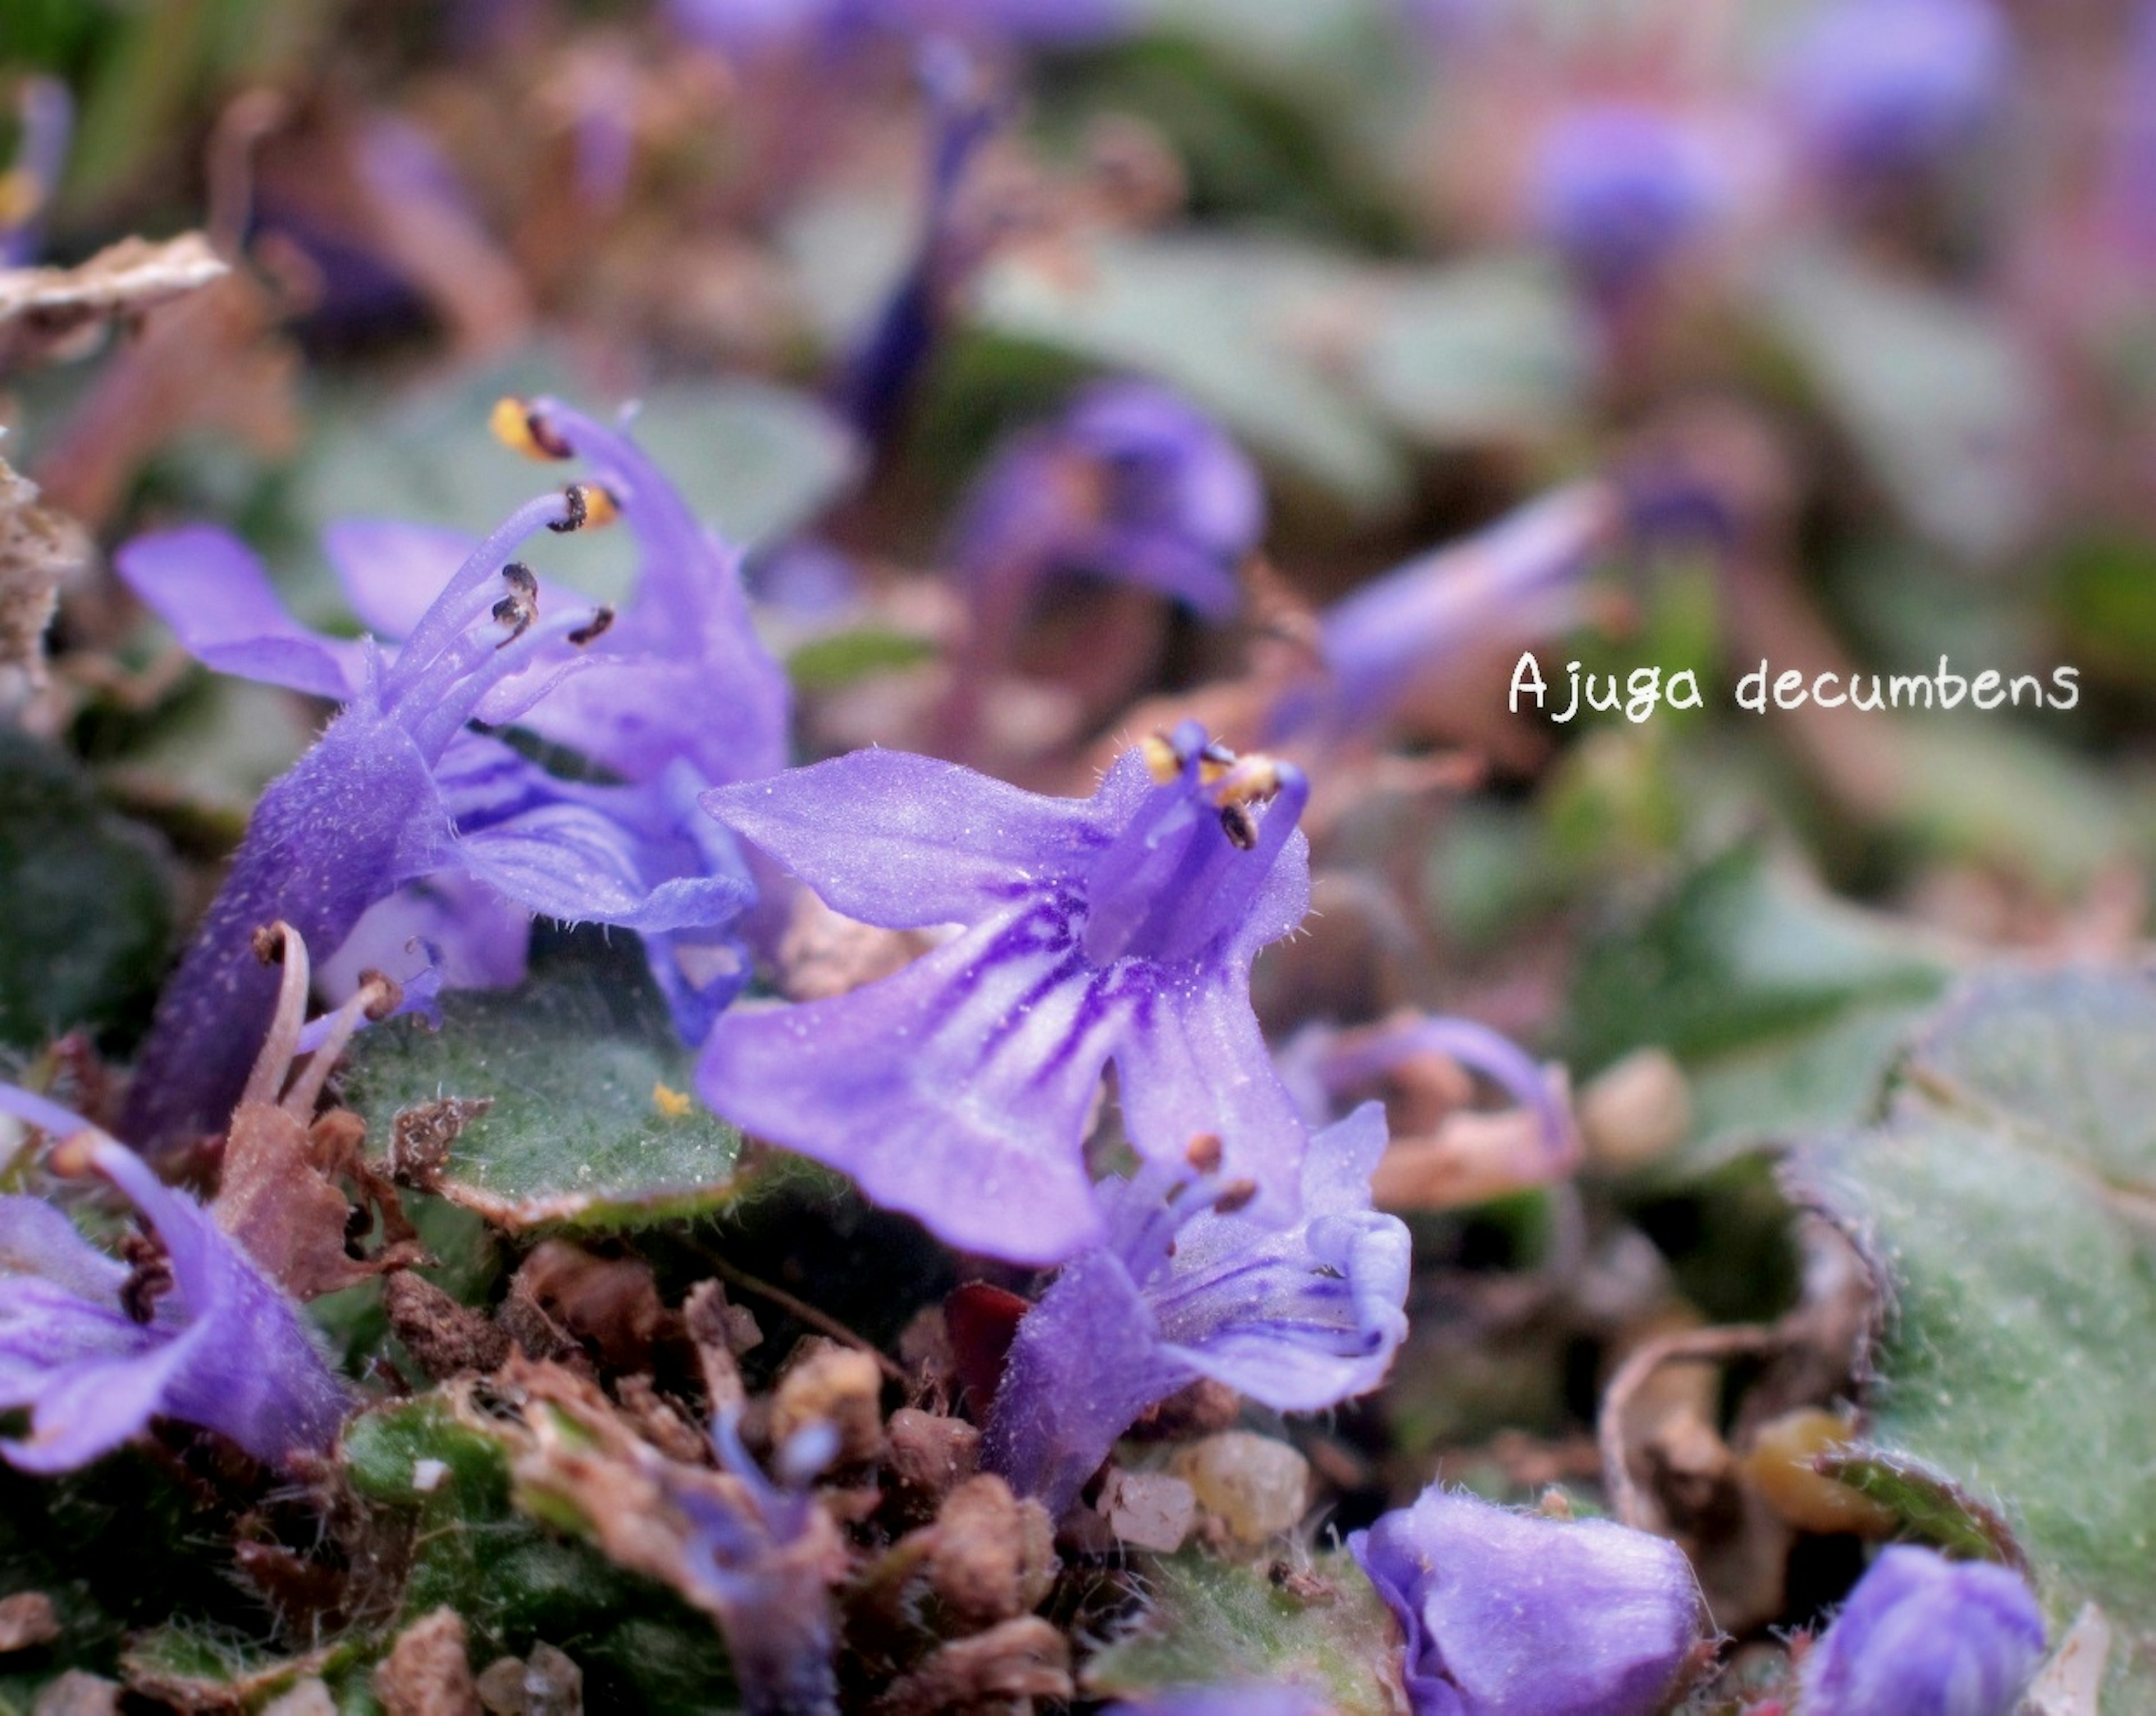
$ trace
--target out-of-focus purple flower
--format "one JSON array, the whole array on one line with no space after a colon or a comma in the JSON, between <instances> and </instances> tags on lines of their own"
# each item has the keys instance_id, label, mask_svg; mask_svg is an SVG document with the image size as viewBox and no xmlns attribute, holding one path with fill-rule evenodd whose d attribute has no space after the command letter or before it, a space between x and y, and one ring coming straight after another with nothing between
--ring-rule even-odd
<instances>
[{"instance_id":1,"label":"out-of-focus purple flower","mask_svg":"<svg viewBox=\"0 0 2156 1716\"><path fill-rule=\"evenodd\" d=\"M1319 616L1322 678L1295 684L1277 699L1268 723L1271 743L1310 730L1330 740L1379 725L1419 681L1466 651L1495 639L1508 641L1559 633L1578 620L1580 576L1616 539L1625 514L1618 487L1603 479L1588 479L1567 485L1512 512L1466 540L1431 551L1349 594Z\"/></svg>"},{"instance_id":2,"label":"out-of-focus purple flower","mask_svg":"<svg viewBox=\"0 0 2156 1716\"><path fill-rule=\"evenodd\" d=\"M195 528L136 540L116 557L121 575L210 665L346 702L317 745L262 796L228 876L161 1002L130 1093L127 1132L151 1150L225 1124L275 1001L275 977L253 954L254 931L282 919L313 946L338 949L368 909L405 884L439 872L460 873L539 914L637 929L685 1028L700 1029L746 976L741 966L701 978L683 972L669 938L721 939L754 892L729 842L715 841L692 806L701 780L685 761L630 786L598 788L560 781L467 724L524 719L582 664L581 648L603 633L608 615L583 608L541 617L536 580L507 556L541 527L572 530L613 505L606 490L578 484L528 503L471 553L418 618L393 660L373 645L318 638L290 619L251 555L223 533Z\"/></svg>"},{"instance_id":3,"label":"out-of-focus purple flower","mask_svg":"<svg viewBox=\"0 0 2156 1716\"><path fill-rule=\"evenodd\" d=\"M1277 1411L1317 1411L1379 1385L1404 1334L1410 1238L1402 1222L1370 1209L1370 1175L1387 1142L1383 1107L1372 1102L1310 1140L1302 1176L1301 1217L1291 1228L1264 1227L1229 1212L1238 1194L1206 1160L1176 1169L1162 1162L1097 1189L1108 1228L1103 1243L1070 1261L1045 1296L1020 1321L987 1425L983 1463L1057 1514L1068 1507L1122 1435L1147 1407L1199 1377L1212 1378Z\"/></svg>"},{"instance_id":4,"label":"out-of-focus purple flower","mask_svg":"<svg viewBox=\"0 0 2156 1716\"><path fill-rule=\"evenodd\" d=\"M1842 1611L1805 1660L1802 1708L1808 1716L2010 1716L2043 1657L2046 1630L2042 1613L2025 1580L2008 1568L1988 1564L1950 1562L1928 1549L1898 1544L1885 1550L1851 1591Z\"/></svg>"},{"instance_id":5,"label":"out-of-focus purple flower","mask_svg":"<svg viewBox=\"0 0 2156 1716\"><path fill-rule=\"evenodd\" d=\"M1389 1514L1348 1539L1350 1550L1405 1631L1405 1683L1416 1716L1650 1716L1666 1708L1701 1631L1702 1606L1692 1570L1675 1543L1606 1521L1561 1522L1500 1507L1432 1485L1411 1507Z\"/></svg>"},{"instance_id":6,"label":"out-of-focus purple flower","mask_svg":"<svg viewBox=\"0 0 2156 1716\"><path fill-rule=\"evenodd\" d=\"M60 1150L121 1191L150 1224L162 1250L162 1264L131 1268L90 1247L61 1211L33 1196L0 1196L0 1408L30 1410L30 1434L0 1442L0 1456L23 1469L49 1473L75 1468L118 1447L159 1415L218 1432L264 1462L325 1447L333 1440L350 1401L296 1306L264 1275L192 1198L162 1184L144 1160L64 1109L15 1087L0 1084L0 1109L63 1140Z\"/></svg>"},{"instance_id":7,"label":"out-of-focus purple flower","mask_svg":"<svg viewBox=\"0 0 2156 1716\"><path fill-rule=\"evenodd\" d=\"M711 1439L724 1476L716 1483L666 1483L666 1493L690 1523L690 1539L685 1564L692 1598L718 1620L726 1640L730 1662L747 1710L814 1716L839 1708L834 1656L838 1632L828 1590L836 1544L830 1524L805 1485L836 1451L836 1431L826 1421L799 1430L779 1453L781 1484L766 1477L742 1446L730 1411L715 1419Z\"/></svg>"},{"instance_id":8,"label":"out-of-focus purple flower","mask_svg":"<svg viewBox=\"0 0 2156 1716\"><path fill-rule=\"evenodd\" d=\"M1056 422L1024 435L1003 453L979 482L960 523L952 558L982 607L998 607L1005 586L1020 597L1048 574L1079 571L1132 583L1183 602L1209 618L1224 619L1238 605L1238 570L1256 546L1265 522L1263 486L1247 458L1213 421L1173 392L1150 382L1115 382L1088 387Z\"/></svg>"},{"instance_id":9,"label":"out-of-focus purple flower","mask_svg":"<svg viewBox=\"0 0 2156 1716\"><path fill-rule=\"evenodd\" d=\"M869 36L947 35L985 46L1070 46L1098 39L1127 26L1127 0L667 0L666 14L680 33L731 55L750 57L788 49L835 50Z\"/></svg>"},{"instance_id":10,"label":"out-of-focus purple flower","mask_svg":"<svg viewBox=\"0 0 2156 1716\"><path fill-rule=\"evenodd\" d=\"M963 216L959 195L972 161L1004 120L1004 103L977 88L981 74L971 57L950 39L938 37L924 43L919 55L920 78L931 106L926 208L921 233L911 260L860 340L846 352L829 387L832 406L869 448L886 442L941 338L960 295L989 251L989 236Z\"/></svg>"},{"instance_id":11,"label":"out-of-focus purple flower","mask_svg":"<svg viewBox=\"0 0 2156 1716\"><path fill-rule=\"evenodd\" d=\"M1443 1055L1469 1071L1488 1078L1536 1117L1544 1144L1553 1159L1568 1156L1576 1144L1570 1115L1543 1069L1512 1041L1489 1027L1464 1018L1409 1014L1348 1032L1319 1023L1306 1027L1283 1049L1278 1061L1284 1078L1310 1125L1324 1125L1335 1115L1341 1099L1416 1056Z\"/></svg>"},{"instance_id":12,"label":"out-of-focus purple flower","mask_svg":"<svg viewBox=\"0 0 2156 1716\"><path fill-rule=\"evenodd\" d=\"M68 156L74 127L74 105L64 84L49 76L31 76L20 83L15 100L21 128L14 161L0 179L0 268L29 266L38 257L46 217Z\"/></svg>"},{"instance_id":13,"label":"out-of-focus purple flower","mask_svg":"<svg viewBox=\"0 0 2156 1716\"><path fill-rule=\"evenodd\" d=\"M1717 212L1723 190L1705 140L1682 120L1651 106L1614 102L1578 106L1558 118L1544 135L1537 156L1530 193L1532 227L1592 291L1619 296L1640 285L1709 227Z\"/></svg>"},{"instance_id":14,"label":"out-of-focus purple flower","mask_svg":"<svg viewBox=\"0 0 2156 1716\"><path fill-rule=\"evenodd\" d=\"M875 1200L913 1215L953 1245L1015 1260L1052 1262L1101 1239L1102 1229L1081 1150L1104 1063L1115 1062L1126 1128L1142 1157L1178 1165L1201 1135L1222 1140L1227 1171L1260 1187L1260 1215L1278 1225L1293 1214L1306 1135L1271 1062L1249 999L1250 965L1260 947L1291 930L1308 907L1307 843L1296 827L1309 791L1301 771L1260 756L1235 760L1188 723L1120 759L1090 801L1040 797L932 758L871 750L705 796L706 807L850 917L893 929L963 924L963 932L891 977L834 999L727 1016L713 1030L698 1085L712 1107L751 1131L850 1172Z\"/></svg>"},{"instance_id":15,"label":"out-of-focus purple flower","mask_svg":"<svg viewBox=\"0 0 2156 1716\"><path fill-rule=\"evenodd\" d=\"M1990 0L1833 0L1794 44L1787 68L1786 85L1798 131L1810 152L1831 172L1859 180L1927 169L1974 137L2001 106L2012 72L2012 44L2003 18Z\"/></svg>"}]
</instances>

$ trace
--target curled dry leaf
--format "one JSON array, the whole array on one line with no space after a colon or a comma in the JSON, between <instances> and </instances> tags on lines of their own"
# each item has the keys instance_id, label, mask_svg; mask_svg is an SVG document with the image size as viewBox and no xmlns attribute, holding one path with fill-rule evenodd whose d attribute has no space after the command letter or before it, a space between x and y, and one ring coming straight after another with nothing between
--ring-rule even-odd
<instances>
[{"instance_id":1,"label":"curled dry leaf","mask_svg":"<svg viewBox=\"0 0 2156 1716\"><path fill-rule=\"evenodd\" d=\"M38 504L39 489L0 460L0 670L13 668L23 674L33 688L43 682L42 637L53 616L60 589L89 566L95 551L85 531L65 514Z\"/></svg>"},{"instance_id":2,"label":"curled dry leaf","mask_svg":"<svg viewBox=\"0 0 2156 1716\"><path fill-rule=\"evenodd\" d=\"M71 268L43 267L0 271L0 371L83 355L107 326L200 288L229 273L229 265L218 256L203 233L189 233L161 242L130 236Z\"/></svg>"},{"instance_id":3,"label":"curled dry leaf","mask_svg":"<svg viewBox=\"0 0 2156 1716\"><path fill-rule=\"evenodd\" d=\"M372 1689L389 1716L483 1716L478 1687L469 1662L465 1625L455 1611L444 1606L424 1616L398 1635L389 1653L373 1673Z\"/></svg>"},{"instance_id":4,"label":"curled dry leaf","mask_svg":"<svg viewBox=\"0 0 2156 1716\"><path fill-rule=\"evenodd\" d=\"M57 1640L61 1631L53 1602L44 1593L33 1591L19 1592L0 1600L0 1655L23 1650Z\"/></svg>"}]
</instances>

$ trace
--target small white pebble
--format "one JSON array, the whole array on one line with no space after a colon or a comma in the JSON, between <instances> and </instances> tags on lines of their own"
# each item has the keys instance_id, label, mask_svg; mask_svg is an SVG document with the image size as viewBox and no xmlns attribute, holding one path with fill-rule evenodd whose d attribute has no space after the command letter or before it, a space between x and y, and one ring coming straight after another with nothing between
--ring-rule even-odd
<instances>
[{"instance_id":1,"label":"small white pebble","mask_svg":"<svg viewBox=\"0 0 2156 1716\"><path fill-rule=\"evenodd\" d=\"M439 1488L449 1474L449 1468L445 1462L430 1457L416 1460L413 1473L413 1484L414 1488L424 1493L430 1493Z\"/></svg>"}]
</instances>

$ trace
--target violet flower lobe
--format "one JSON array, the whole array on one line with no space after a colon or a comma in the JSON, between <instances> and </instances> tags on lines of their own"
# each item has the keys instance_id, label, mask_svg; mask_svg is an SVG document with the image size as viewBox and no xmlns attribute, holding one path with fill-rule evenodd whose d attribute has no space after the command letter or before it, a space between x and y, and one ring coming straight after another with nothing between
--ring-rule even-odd
<instances>
[{"instance_id":1,"label":"violet flower lobe","mask_svg":"<svg viewBox=\"0 0 2156 1716\"><path fill-rule=\"evenodd\" d=\"M1532 216L1537 229L1591 292L1605 298L1620 298L1641 286L1707 228L1718 213L1725 191L1702 139L1677 118L1646 105L1613 103L1580 106L1560 119L1544 138L1536 165Z\"/></svg>"},{"instance_id":2,"label":"violet flower lobe","mask_svg":"<svg viewBox=\"0 0 2156 1716\"><path fill-rule=\"evenodd\" d=\"M1605 1521L1563 1522L1512 1510L1433 1485L1409 1508L1386 1514L1368 1530L1350 1534L1348 1547L1400 1622L1405 1634L1404 1680L1415 1716L1654 1716L1674 1695L1701 1631L1702 1606L1692 1570L1682 1551L1670 1541Z\"/></svg>"},{"instance_id":3,"label":"violet flower lobe","mask_svg":"<svg viewBox=\"0 0 2156 1716\"><path fill-rule=\"evenodd\" d=\"M1085 389L1056 422L1023 436L1000 456L980 482L959 525L954 560L978 603L993 607L1007 585L1020 597L1050 573L1080 571L1157 590L1216 620L1229 617L1239 603L1238 571L1258 543L1265 519L1264 489L1250 463L1217 424L1175 393L1150 382L1111 381Z\"/></svg>"},{"instance_id":4,"label":"violet flower lobe","mask_svg":"<svg viewBox=\"0 0 2156 1716\"><path fill-rule=\"evenodd\" d=\"M1275 702L1267 726L1272 743L1308 731L1333 742L1381 726L1428 679L1466 653L1500 640L1527 639L1563 632L1579 617L1582 579L1598 557L1618 540L1626 524L1625 499L1614 482L1594 478L1565 485L1514 510L1467 538L1423 554L1340 599L1318 617L1322 675L1291 684Z\"/></svg>"},{"instance_id":5,"label":"violet flower lobe","mask_svg":"<svg viewBox=\"0 0 2156 1716\"><path fill-rule=\"evenodd\" d=\"M2044 1616L2025 1580L2008 1568L1989 1564L1951 1562L1933 1551L1909 1544L1887 1548L1855 1586L1841 1611L1804 1662L1802 1708L1808 1716L2010 1716L2042 1658L2045 1643Z\"/></svg>"},{"instance_id":6,"label":"violet flower lobe","mask_svg":"<svg viewBox=\"0 0 2156 1716\"><path fill-rule=\"evenodd\" d=\"M350 1401L297 1308L218 1227L208 1211L185 1194L164 1186L141 1157L59 1106L11 1086L0 1085L0 1109L63 1140L57 1154L118 1187L148 1222L162 1249L162 1262L131 1268L91 1247L60 1211L33 1196L0 1196L0 1409L30 1409L28 1436L0 1441L0 1457L29 1472L54 1473L77 1468L121 1444L159 1415L218 1432L265 1462L329 1446Z\"/></svg>"},{"instance_id":7,"label":"violet flower lobe","mask_svg":"<svg viewBox=\"0 0 2156 1716\"><path fill-rule=\"evenodd\" d=\"M605 492L576 484L522 506L457 568L392 661L372 646L316 638L286 616L255 562L221 532L192 530L137 540L120 553L119 571L212 665L348 701L316 745L262 796L227 879L162 997L131 1089L126 1130L148 1150L225 1124L275 1002L276 977L254 955L254 930L281 919L315 947L337 949L367 909L408 881L456 870L534 912L636 929L649 940L678 932L708 934L732 922L753 891L739 866L715 864L700 830L685 826L663 841L651 838L670 796L680 823L689 790L677 778L618 788L572 787L467 726L472 720L507 723L524 715L580 664L577 651L605 630L604 610L538 616L536 581L507 555L541 527L572 530L612 505Z\"/></svg>"},{"instance_id":8,"label":"violet flower lobe","mask_svg":"<svg viewBox=\"0 0 2156 1716\"><path fill-rule=\"evenodd\" d=\"M1794 44L1786 70L1786 90L1797 131L1817 164L1847 184L1927 171L1973 140L2002 106L2009 92L2014 51L2005 19L1990 0L1838 0L1823 10Z\"/></svg>"},{"instance_id":9,"label":"violet flower lobe","mask_svg":"<svg viewBox=\"0 0 2156 1716\"><path fill-rule=\"evenodd\" d=\"M1090 801L1040 797L933 759L873 750L705 795L706 809L803 879L839 913L887 928L962 924L963 932L892 976L844 995L777 1010L733 1011L715 1027L698 1073L699 1089L714 1109L752 1132L850 1172L873 1199L915 1216L952 1245L1024 1262L1055 1261L1100 1239L1104 1229L1082 1157L1086 1124L1105 1063L1115 1062L1126 1129L1142 1157L1180 1164L1194 1138L1217 1136L1229 1173L1258 1187L1258 1216L1281 1223L1293 1213L1306 1134L1270 1058L1248 996L1250 965L1260 947L1293 930L1308 906L1307 843L1295 827L1309 791L1301 771L1259 756L1237 760L1191 722L1121 758Z\"/></svg>"},{"instance_id":10,"label":"violet flower lobe","mask_svg":"<svg viewBox=\"0 0 2156 1716\"><path fill-rule=\"evenodd\" d=\"M1060 1514L1142 1411L1191 1381L1210 1377L1277 1411L1317 1411L1378 1386L1404 1336L1411 1243L1403 1222L1370 1209L1370 1174L1387 1141L1383 1107L1373 1102L1311 1139L1304 1162L1300 1218L1290 1228L1265 1228L1232 1212L1238 1191L1203 1159L1178 1172L1163 1162L1099 1189L1109 1228L1105 1242L1071 1260L1040 1302L1021 1319L987 1423L983 1464Z\"/></svg>"}]
</instances>

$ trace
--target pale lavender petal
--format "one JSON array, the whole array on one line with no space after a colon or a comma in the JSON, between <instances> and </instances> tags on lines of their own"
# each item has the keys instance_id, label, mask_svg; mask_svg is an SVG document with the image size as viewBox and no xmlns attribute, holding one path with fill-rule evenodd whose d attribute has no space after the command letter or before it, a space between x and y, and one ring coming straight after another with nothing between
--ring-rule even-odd
<instances>
[{"instance_id":1,"label":"pale lavender petal","mask_svg":"<svg viewBox=\"0 0 2156 1716\"><path fill-rule=\"evenodd\" d=\"M909 928L971 920L1009 907L1021 894L1069 877L1103 841L1094 802L1043 797L936 759L898 751L865 750L766 780L718 788L702 798L705 808L803 878L839 913L885 928Z\"/></svg>"},{"instance_id":2,"label":"pale lavender petal","mask_svg":"<svg viewBox=\"0 0 2156 1716\"><path fill-rule=\"evenodd\" d=\"M1410 1508L1387 1514L1368 1531L1350 1534L1348 1547L1405 1629L1405 1681L1416 1716L1650 1716L1666 1708L1701 1631L1702 1608L1694 1575L1682 1551L1672 1542L1602 1520L1563 1522L1506 1509L1433 1486Z\"/></svg>"},{"instance_id":3,"label":"pale lavender petal","mask_svg":"<svg viewBox=\"0 0 2156 1716\"><path fill-rule=\"evenodd\" d=\"M464 531L420 524L368 519L334 521L321 532L321 546L361 624L378 638L401 639L409 636L450 578L477 548L478 540Z\"/></svg>"},{"instance_id":4,"label":"pale lavender petal","mask_svg":"<svg viewBox=\"0 0 2156 1716\"><path fill-rule=\"evenodd\" d=\"M972 931L881 982L834 999L760 1012L732 1011L715 1026L698 1073L699 1089L716 1109L747 1130L850 1173L875 1201L918 1217L949 1244L1023 1262L1065 1255L1096 1236L1099 1226L1081 1154L1085 1125L1106 1051L1101 1028L1107 1018L1086 985L1059 976L1059 954L1044 925L994 922Z\"/></svg>"},{"instance_id":5,"label":"pale lavender petal","mask_svg":"<svg viewBox=\"0 0 2156 1716\"><path fill-rule=\"evenodd\" d=\"M1306 1134L1295 1104L1272 1068L1260 1029L1248 1007L1230 1004L1247 991L1247 971L1230 967L1168 983L1137 1006L1133 1029L1119 1036L1113 1051L1126 1129L1142 1155L1153 1160L1179 1161L1194 1139L1206 1135L1221 1140L1225 1176L1255 1181L1261 1193L1250 1214L1260 1225L1276 1226L1296 1215L1295 1186L1306 1151Z\"/></svg>"},{"instance_id":6,"label":"pale lavender petal","mask_svg":"<svg viewBox=\"0 0 2156 1716\"><path fill-rule=\"evenodd\" d=\"M94 1298L84 1298L58 1281L25 1276L0 1279L0 1409L32 1406L44 1396L55 1372L68 1365L133 1357L170 1339L170 1330L136 1323L118 1307L118 1293L129 1273L124 1267L93 1253L114 1271L110 1283L99 1285Z\"/></svg>"},{"instance_id":7,"label":"pale lavender petal","mask_svg":"<svg viewBox=\"0 0 2156 1716\"><path fill-rule=\"evenodd\" d=\"M172 1411L168 1397L176 1380L191 1358L197 1356L207 1330L199 1326L126 1358L79 1360L50 1375L32 1407L30 1434L21 1439L0 1439L0 1455L21 1469L48 1475L75 1469L116 1448L146 1427L152 1416ZM283 1454L289 1447L280 1446L271 1452Z\"/></svg>"},{"instance_id":8,"label":"pale lavender petal","mask_svg":"<svg viewBox=\"0 0 2156 1716\"><path fill-rule=\"evenodd\" d=\"M95 1300L116 1296L128 1271L92 1246L64 1213L40 1199L19 1196L0 1196L0 1278L35 1277L78 1297ZM0 1278L0 1293L16 1283Z\"/></svg>"},{"instance_id":9,"label":"pale lavender petal","mask_svg":"<svg viewBox=\"0 0 2156 1716\"><path fill-rule=\"evenodd\" d=\"M357 689L364 669L364 646L317 635L298 623L273 590L260 561L236 537L211 526L190 526L138 537L116 552L113 563L123 582L169 625L191 653L215 670L340 700Z\"/></svg>"},{"instance_id":10,"label":"pale lavender petal","mask_svg":"<svg viewBox=\"0 0 2156 1716\"><path fill-rule=\"evenodd\" d=\"M1197 1376L1179 1354L1163 1353L1153 1312L1119 1257L1103 1249L1087 1253L1065 1266L1049 1294L1020 1321L988 1420L982 1454L983 1468L1004 1478L1016 1493L1040 1500L1055 1517L1066 1510L1120 1437L1146 1409Z\"/></svg>"},{"instance_id":11,"label":"pale lavender petal","mask_svg":"<svg viewBox=\"0 0 2156 1716\"><path fill-rule=\"evenodd\" d=\"M2006 1566L1950 1561L1931 1550L1905 1544L1887 1547L1852 1590L1844 1606L1804 1662L1802 1707L1807 1716L2012 1716L2044 1653L2046 1631L2043 1613L2026 1580Z\"/></svg>"},{"instance_id":12,"label":"pale lavender petal","mask_svg":"<svg viewBox=\"0 0 2156 1716\"><path fill-rule=\"evenodd\" d=\"M422 878L393 893L364 913L342 945L315 968L319 991L334 1003L357 991L362 971L377 969L405 985L432 967L447 988L511 988L525 976L531 930L530 914L462 871L445 870Z\"/></svg>"}]
</instances>

